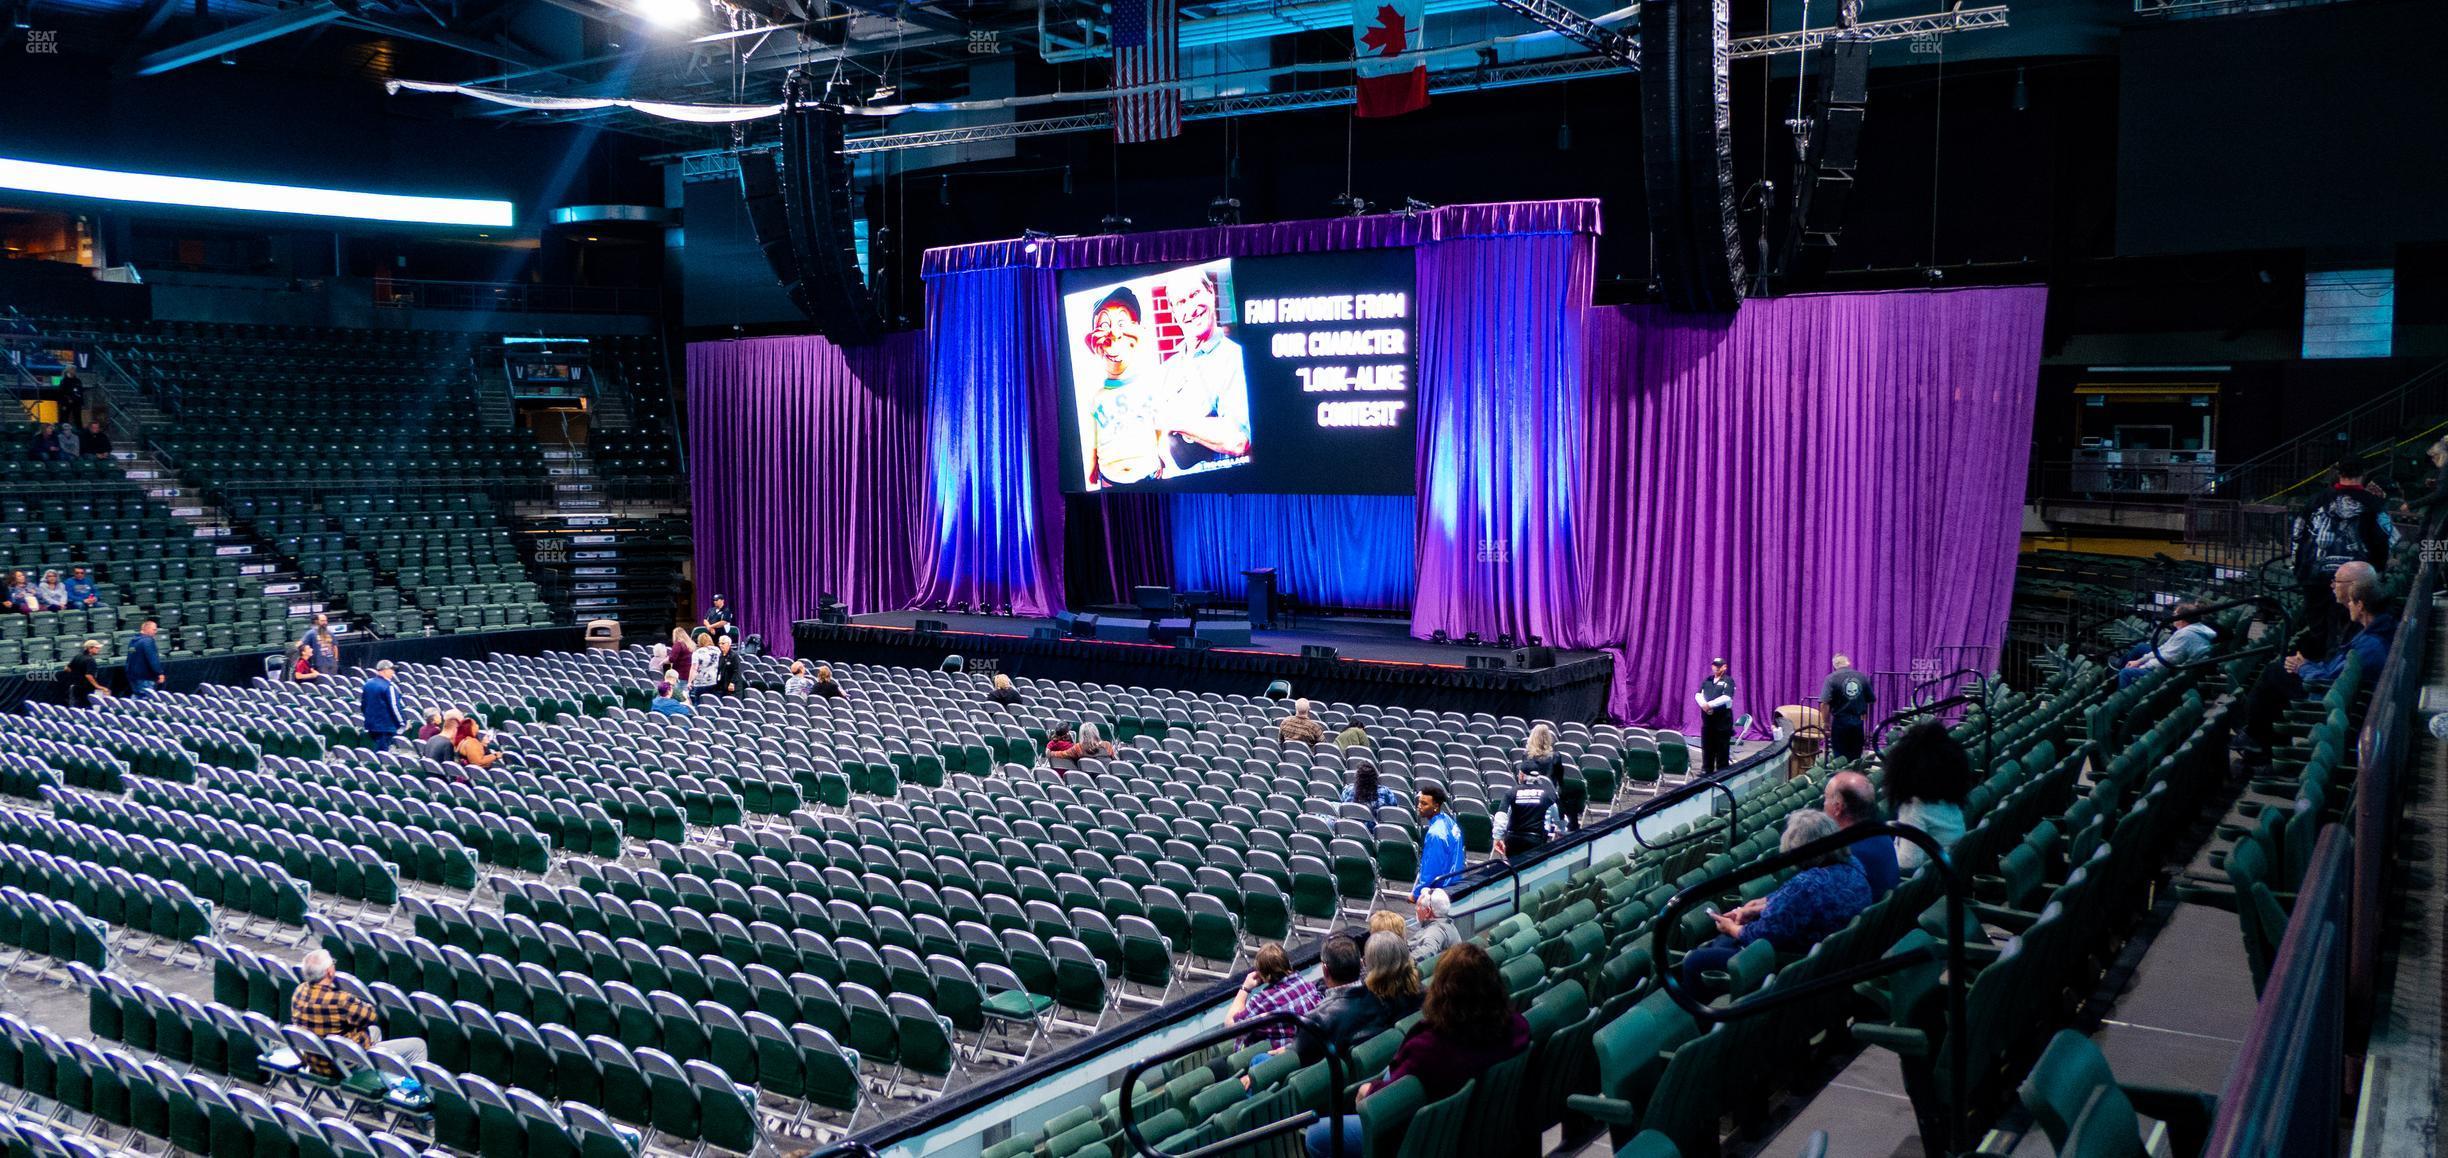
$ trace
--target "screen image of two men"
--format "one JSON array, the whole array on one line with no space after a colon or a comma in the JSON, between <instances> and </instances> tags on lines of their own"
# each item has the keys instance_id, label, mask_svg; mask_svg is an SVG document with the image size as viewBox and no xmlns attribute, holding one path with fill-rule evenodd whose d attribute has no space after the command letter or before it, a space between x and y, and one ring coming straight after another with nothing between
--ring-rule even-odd
<instances>
[{"instance_id":1,"label":"screen image of two men","mask_svg":"<svg viewBox=\"0 0 2448 1158\"><path fill-rule=\"evenodd\" d=\"M1242 350L1227 334L1231 309L1231 272L1229 260L1176 269L1072 295L1086 312L1073 311L1073 322L1089 358L1080 365L1077 383L1087 490L1097 490L1247 465L1251 454L1248 390Z\"/></svg>"}]
</instances>

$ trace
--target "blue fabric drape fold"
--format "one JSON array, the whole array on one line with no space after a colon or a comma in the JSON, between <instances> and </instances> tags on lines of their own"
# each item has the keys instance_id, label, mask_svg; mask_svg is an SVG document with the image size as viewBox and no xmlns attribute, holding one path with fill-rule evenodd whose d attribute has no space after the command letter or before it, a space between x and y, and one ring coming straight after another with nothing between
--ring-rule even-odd
<instances>
[{"instance_id":1,"label":"blue fabric drape fold","mask_svg":"<svg viewBox=\"0 0 2448 1158\"><path fill-rule=\"evenodd\" d=\"M1243 570L1271 566L1277 569L1277 588L1306 606L1396 610L1410 607L1416 570L1416 502L1411 496L1353 495L1192 494L1169 497L1175 587L1237 597L1244 591Z\"/></svg>"}]
</instances>

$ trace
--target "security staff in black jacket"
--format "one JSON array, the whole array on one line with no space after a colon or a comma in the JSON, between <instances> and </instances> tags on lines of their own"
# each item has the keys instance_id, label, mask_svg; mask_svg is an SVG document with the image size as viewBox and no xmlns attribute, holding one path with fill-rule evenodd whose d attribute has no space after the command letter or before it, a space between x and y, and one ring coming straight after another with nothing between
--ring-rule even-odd
<instances>
[{"instance_id":1,"label":"security staff in black jacket","mask_svg":"<svg viewBox=\"0 0 2448 1158\"><path fill-rule=\"evenodd\" d=\"M1493 819L1494 852L1499 856L1510 857L1529 854L1549 842L1551 828L1557 825L1561 791L1554 779L1525 762L1516 765L1519 778L1511 795L1495 813Z\"/></svg>"},{"instance_id":2,"label":"security staff in black jacket","mask_svg":"<svg viewBox=\"0 0 2448 1158\"><path fill-rule=\"evenodd\" d=\"M1737 686L1730 675L1726 658L1712 658L1710 676L1701 682L1695 698L1702 711L1703 772L1710 775L1730 765L1730 752L1734 729L1733 699Z\"/></svg>"}]
</instances>

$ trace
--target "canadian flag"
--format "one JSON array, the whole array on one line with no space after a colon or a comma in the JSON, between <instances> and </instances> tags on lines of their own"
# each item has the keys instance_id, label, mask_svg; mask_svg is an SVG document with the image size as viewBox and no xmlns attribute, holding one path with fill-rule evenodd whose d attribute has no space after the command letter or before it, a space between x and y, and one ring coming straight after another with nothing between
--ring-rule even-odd
<instances>
[{"instance_id":1,"label":"canadian flag","mask_svg":"<svg viewBox=\"0 0 2448 1158\"><path fill-rule=\"evenodd\" d=\"M1392 117L1422 108L1428 104L1426 57L1420 53L1426 0L1353 0L1358 117Z\"/></svg>"}]
</instances>

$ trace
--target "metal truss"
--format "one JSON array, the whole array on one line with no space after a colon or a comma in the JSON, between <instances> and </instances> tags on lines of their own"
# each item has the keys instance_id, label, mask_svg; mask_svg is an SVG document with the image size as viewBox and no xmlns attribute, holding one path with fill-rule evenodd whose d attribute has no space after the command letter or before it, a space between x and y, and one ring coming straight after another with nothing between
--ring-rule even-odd
<instances>
[{"instance_id":1,"label":"metal truss","mask_svg":"<svg viewBox=\"0 0 2448 1158\"><path fill-rule=\"evenodd\" d=\"M1639 63L1639 43L1637 37L1600 24L1557 0L1493 0L1498 6L1514 12L1594 52L1632 68L1637 68Z\"/></svg>"},{"instance_id":2,"label":"metal truss","mask_svg":"<svg viewBox=\"0 0 2448 1158\"><path fill-rule=\"evenodd\" d=\"M1102 130L1112 125L1109 111L857 138L845 142L844 154L854 155L961 145ZM1480 91L1637 71L1637 38L1624 37L1633 44L1628 59L1608 55L1543 59L1490 67L1443 70L1430 74L1431 93ZM1185 121L1210 120L1349 105L1356 99L1353 86L1267 92L1185 102L1182 115ZM1863 40L1884 41L2007 27L2008 6L1994 5L1939 14L1858 23L1850 33ZM1812 50L1841 33L1832 27L1738 39L1729 43L1729 56L1739 60ZM729 180L736 174L735 154L774 148L766 143L735 150L709 150L678 155L683 182Z\"/></svg>"},{"instance_id":3,"label":"metal truss","mask_svg":"<svg viewBox=\"0 0 2448 1158\"><path fill-rule=\"evenodd\" d=\"M2002 28L2008 25L2008 6L2002 4L1922 16L1859 22L1850 32L1856 39L1872 41L1911 39L1947 33ZM1736 60L1810 50L1845 34L1834 26L1736 39L1730 42L1730 55Z\"/></svg>"}]
</instances>

